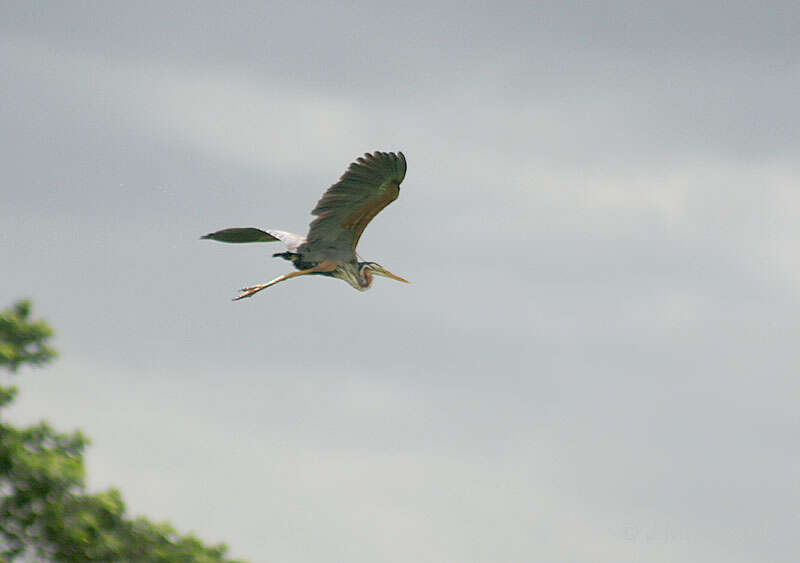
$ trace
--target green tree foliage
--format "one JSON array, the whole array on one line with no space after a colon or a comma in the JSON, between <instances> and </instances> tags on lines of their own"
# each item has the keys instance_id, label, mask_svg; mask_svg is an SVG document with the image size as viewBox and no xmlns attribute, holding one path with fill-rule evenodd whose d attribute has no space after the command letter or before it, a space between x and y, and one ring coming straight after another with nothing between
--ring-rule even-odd
<instances>
[{"instance_id":1,"label":"green tree foliage","mask_svg":"<svg viewBox=\"0 0 800 563\"><path fill-rule=\"evenodd\" d=\"M0 386L0 562L17 560L81 562L88 561L161 562L229 562L226 545L207 546L194 536L178 534L169 524L128 517L120 493L114 489L94 494L86 492L83 452L89 441L79 432L61 434L45 423L18 429L4 419L2 409L14 400L17 389L2 382ZM55 351L48 346L52 331L45 321L30 319L31 303L23 301L0 313L0 369L15 373L21 366L45 364L55 358Z\"/></svg>"}]
</instances>

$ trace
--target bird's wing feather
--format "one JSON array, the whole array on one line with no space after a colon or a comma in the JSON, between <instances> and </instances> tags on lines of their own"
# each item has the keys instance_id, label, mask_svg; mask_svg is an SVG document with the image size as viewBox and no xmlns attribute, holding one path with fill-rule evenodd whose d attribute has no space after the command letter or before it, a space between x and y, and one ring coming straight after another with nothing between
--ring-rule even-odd
<instances>
[{"instance_id":1,"label":"bird's wing feather","mask_svg":"<svg viewBox=\"0 0 800 563\"><path fill-rule=\"evenodd\" d=\"M295 253L301 244L302 245L306 241L305 237L293 233L282 231L269 229L266 232L270 235L282 241L286 246L289 252Z\"/></svg>"},{"instance_id":2,"label":"bird's wing feather","mask_svg":"<svg viewBox=\"0 0 800 563\"><path fill-rule=\"evenodd\" d=\"M305 238L299 235L293 233L277 230L263 230L256 228L249 227L245 228L238 227L225 229L208 234L200 238L215 240L223 242L232 243L269 242L280 241L284 243L290 252L296 252L298 247L305 242Z\"/></svg>"},{"instance_id":3,"label":"bird's wing feather","mask_svg":"<svg viewBox=\"0 0 800 563\"><path fill-rule=\"evenodd\" d=\"M394 153L376 152L372 154L367 153L352 163L337 183L331 186L324 194L312 212L317 218L311 222L305 249L312 250L325 254L353 253L361 235L369 222L384 208L399 196L399 184L403 181L406 171L406 161L402 152Z\"/></svg>"},{"instance_id":4,"label":"bird's wing feather","mask_svg":"<svg viewBox=\"0 0 800 563\"><path fill-rule=\"evenodd\" d=\"M237 227L225 229L211 233L200 238L205 239L209 239L229 243L271 242L280 240L279 237L273 235L260 229L250 227L244 228Z\"/></svg>"}]
</instances>

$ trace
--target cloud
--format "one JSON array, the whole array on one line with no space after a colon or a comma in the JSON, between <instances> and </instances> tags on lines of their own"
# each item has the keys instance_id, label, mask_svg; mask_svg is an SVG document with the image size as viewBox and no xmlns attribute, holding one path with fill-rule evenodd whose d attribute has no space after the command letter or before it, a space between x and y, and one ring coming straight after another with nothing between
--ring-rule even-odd
<instances>
[{"instance_id":1,"label":"cloud","mask_svg":"<svg viewBox=\"0 0 800 563\"><path fill-rule=\"evenodd\" d=\"M784 469L793 463L797 283L797 163L793 13L788 7L677 3L668 9L636 4L463 6L299 5L219 11L204 5L173 4L167 9L96 7L92 14L54 6L34 19L15 9L0 52L0 67L9 77L0 106L9 190L0 211L11 275L0 276L3 293L31 293L56 327L64 357L56 366L25 381L15 417L31 421L46 412L59 427L83 426L96 441L89 460L94 486L120 485L133 509L229 542L244 556L285 560L446 561L793 560L792 507L798 488ZM206 245L196 238L214 228L250 224L302 232L312 204L355 155L371 149L406 150L410 169L400 198L372 223L358 251L416 282L403 288L385 281L362 295L333 280L300 279L245 303L229 303L236 288L283 272L284 264L265 260L274 247Z\"/></svg>"}]
</instances>

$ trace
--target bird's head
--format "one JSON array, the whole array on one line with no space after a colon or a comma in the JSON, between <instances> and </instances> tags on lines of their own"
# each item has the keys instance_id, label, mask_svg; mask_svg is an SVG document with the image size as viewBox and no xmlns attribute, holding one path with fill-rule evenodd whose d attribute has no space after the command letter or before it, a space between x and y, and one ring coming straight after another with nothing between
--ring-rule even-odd
<instances>
[{"instance_id":1,"label":"bird's head","mask_svg":"<svg viewBox=\"0 0 800 563\"><path fill-rule=\"evenodd\" d=\"M411 283L408 281L392 273L380 265L374 262L365 262L361 264L360 271L365 287L372 283L371 274L387 277L405 283Z\"/></svg>"}]
</instances>

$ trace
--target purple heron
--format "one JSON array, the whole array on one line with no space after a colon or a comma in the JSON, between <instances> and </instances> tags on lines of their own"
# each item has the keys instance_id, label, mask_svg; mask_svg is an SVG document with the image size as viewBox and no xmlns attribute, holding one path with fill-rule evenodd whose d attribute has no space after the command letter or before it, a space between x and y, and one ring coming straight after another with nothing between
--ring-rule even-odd
<instances>
[{"instance_id":1,"label":"purple heron","mask_svg":"<svg viewBox=\"0 0 800 563\"><path fill-rule=\"evenodd\" d=\"M402 152L376 152L366 154L350 165L341 178L326 191L311 213L316 217L311 223L306 237L279 230L263 230L251 227L225 229L208 234L200 238L230 243L266 242L282 241L288 251L272 255L291 261L297 271L280 276L266 283L244 288L234 300L247 298L262 290L285 280L304 275L321 275L344 280L357 290L364 291L371 286L374 274L409 283L408 281L390 272L375 262L359 262L356 253L356 246L366 226L379 212L398 197L400 185L406 173L406 161Z\"/></svg>"}]
</instances>

